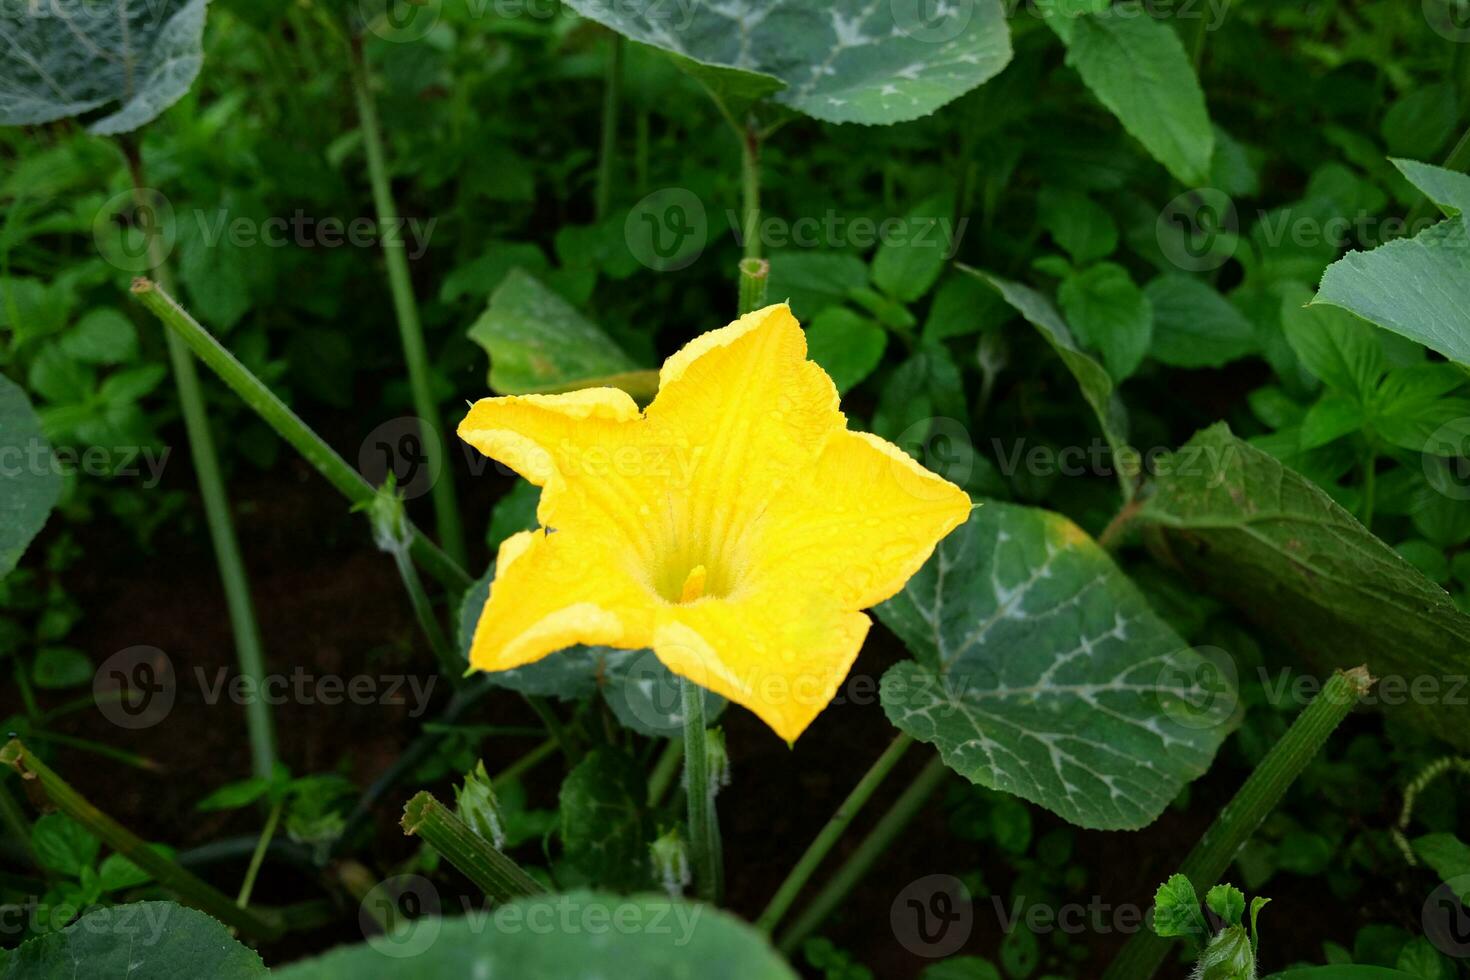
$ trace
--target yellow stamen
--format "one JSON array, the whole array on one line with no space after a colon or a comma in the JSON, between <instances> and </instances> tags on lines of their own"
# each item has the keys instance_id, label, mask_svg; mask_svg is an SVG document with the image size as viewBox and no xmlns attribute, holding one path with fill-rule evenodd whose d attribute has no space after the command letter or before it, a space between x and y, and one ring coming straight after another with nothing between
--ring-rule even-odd
<instances>
[{"instance_id":1,"label":"yellow stamen","mask_svg":"<svg viewBox=\"0 0 1470 980\"><path fill-rule=\"evenodd\" d=\"M707 578L707 571L705 566L701 564L694 567L688 574L682 585L680 603L691 603L703 596Z\"/></svg>"}]
</instances>

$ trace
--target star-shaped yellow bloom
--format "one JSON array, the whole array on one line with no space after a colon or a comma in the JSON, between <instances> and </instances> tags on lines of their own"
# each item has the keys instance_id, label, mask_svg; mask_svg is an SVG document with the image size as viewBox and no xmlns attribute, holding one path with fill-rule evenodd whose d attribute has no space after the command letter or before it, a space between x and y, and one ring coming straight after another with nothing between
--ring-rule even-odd
<instances>
[{"instance_id":1,"label":"star-shaped yellow bloom","mask_svg":"<svg viewBox=\"0 0 1470 980\"><path fill-rule=\"evenodd\" d=\"M881 438L847 429L833 382L806 356L805 334L785 304L767 307L693 340L662 365L657 396L642 413L629 395L614 388L481 399L457 430L461 438L543 488L538 510L540 529L513 535L500 548L495 579L473 639L471 665L482 670L510 670L575 644L651 649L671 671L750 709L786 740L793 741L832 699L858 653L871 621L860 611L893 596L972 510L968 496Z\"/></svg>"}]
</instances>

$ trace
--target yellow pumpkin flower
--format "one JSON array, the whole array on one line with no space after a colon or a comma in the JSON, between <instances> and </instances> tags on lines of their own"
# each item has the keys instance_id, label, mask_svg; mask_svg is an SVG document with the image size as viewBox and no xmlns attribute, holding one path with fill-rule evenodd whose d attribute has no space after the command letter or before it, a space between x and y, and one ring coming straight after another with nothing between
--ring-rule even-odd
<instances>
[{"instance_id":1,"label":"yellow pumpkin flower","mask_svg":"<svg viewBox=\"0 0 1470 980\"><path fill-rule=\"evenodd\" d=\"M476 402L457 430L461 438L541 487L539 529L514 535L502 544L488 601L472 640L471 666L489 672L517 668L575 644L651 649L671 671L750 709L790 743L830 701L852 665L871 623L861 611L890 597L923 565L941 538L966 521L972 505L964 491L926 470L896 446L870 434L848 430L831 378L806 356L805 334L785 304L767 307L693 340L662 365L657 397L641 412L629 394L613 388L489 398Z\"/></svg>"}]
</instances>

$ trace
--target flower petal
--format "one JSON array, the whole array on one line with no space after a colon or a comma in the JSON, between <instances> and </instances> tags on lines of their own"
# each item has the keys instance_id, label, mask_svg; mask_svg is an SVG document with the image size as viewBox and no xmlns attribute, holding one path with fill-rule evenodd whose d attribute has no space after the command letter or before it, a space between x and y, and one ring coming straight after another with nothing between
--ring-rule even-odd
<instances>
[{"instance_id":1,"label":"flower petal","mask_svg":"<svg viewBox=\"0 0 1470 980\"><path fill-rule=\"evenodd\" d=\"M711 600L661 608L652 643L656 655L671 671L750 709L786 741L793 742L832 699L856 658L872 621L862 613L821 608L804 608L779 596L763 595L735 601Z\"/></svg>"},{"instance_id":2,"label":"flower petal","mask_svg":"<svg viewBox=\"0 0 1470 980\"><path fill-rule=\"evenodd\" d=\"M758 558L748 573L755 589L820 589L835 604L848 609L864 609L895 595L928 558L939 541L967 520L973 505L966 492L922 467L898 447L869 433L844 431L830 438L813 470L770 504L744 549Z\"/></svg>"},{"instance_id":3,"label":"flower petal","mask_svg":"<svg viewBox=\"0 0 1470 980\"><path fill-rule=\"evenodd\" d=\"M627 393L615 388L590 388L562 394L537 394L487 398L477 401L458 428L458 436L488 456L507 464L536 486L545 486L567 462L568 450L600 439L610 441L616 436L618 424L632 422L641 416L636 404Z\"/></svg>"},{"instance_id":4,"label":"flower petal","mask_svg":"<svg viewBox=\"0 0 1470 980\"><path fill-rule=\"evenodd\" d=\"M501 545L488 601L478 621L470 652L470 666L484 670L508 670L540 659L548 654L578 644L597 644L635 650L650 645L653 624L652 597L630 572L626 556L612 542L587 535L571 541L566 534L537 530L514 534Z\"/></svg>"}]
</instances>

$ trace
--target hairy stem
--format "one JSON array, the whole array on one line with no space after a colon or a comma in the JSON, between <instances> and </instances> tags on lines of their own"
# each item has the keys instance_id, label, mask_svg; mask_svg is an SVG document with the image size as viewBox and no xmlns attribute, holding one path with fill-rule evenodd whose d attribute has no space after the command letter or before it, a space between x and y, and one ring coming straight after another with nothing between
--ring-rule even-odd
<instances>
[{"instance_id":1,"label":"hairy stem","mask_svg":"<svg viewBox=\"0 0 1470 980\"><path fill-rule=\"evenodd\" d=\"M686 679L681 679L685 756L685 783L690 850L697 891L702 900L717 902L720 889L718 851L720 844L716 823L705 728L704 691L700 686Z\"/></svg>"},{"instance_id":2,"label":"hairy stem","mask_svg":"<svg viewBox=\"0 0 1470 980\"><path fill-rule=\"evenodd\" d=\"M432 393L428 356L411 281L400 220L387 173L385 144L360 45L355 39L348 46L350 75L364 139L370 182L380 230L382 249L414 403L421 430L421 439L430 471L439 474L431 489L439 540L446 552L461 566L467 560L450 459L444 448L439 410Z\"/></svg>"},{"instance_id":3,"label":"hairy stem","mask_svg":"<svg viewBox=\"0 0 1470 980\"><path fill-rule=\"evenodd\" d=\"M518 897L544 893L544 889L512 860L479 836L426 790L414 796L406 805L401 823L406 834L421 837L494 901L505 902Z\"/></svg>"},{"instance_id":4,"label":"hairy stem","mask_svg":"<svg viewBox=\"0 0 1470 980\"><path fill-rule=\"evenodd\" d=\"M132 286L132 294L188 347L263 420L293 447L352 503L365 506L371 502L376 492L374 487L333 450L288 407L181 307L165 289L148 279L136 279ZM409 523L413 538L411 549L415 558L434 577L452 591L463 592L473 581L460 565L442 551L420 531Z\"/></svg>"},{"instance_id":5,"label":"hairy stem","mask_svg":"<svg viewBox=\"0 0 1470 980\"><path fill-rule=\"evenodd\" d=\"M936 755L882 817L779 941L778 948L788 955L827 919L915 817L942 781L947 772L942 760Z\"/></svg>"},{"instance_id":6,"label":"hairy stem","mask_svg":"<svg viewBox=\"0 0 1470 980\"><path fill-rule=\"evenodd\" d=\"M757 928L768 933L773 930L824 858L912 744L913 738L901 733L893 740L840 805L788 874L756 923Z\"/></svg>"},{"instance_id":7,"label":"hairy stem","mask_svg":"<svg viewBox=\"0 0 1470 980\"><path fill-rule=\"evenodd\" d=\"M1374 681L1363 666L1330 677L1317 698L1300 713L1281 740L1272 748L1201 837L1179 868L1201 894L1217 883L1239 851L1283 797L1291 785ZM1146 930L1135 934L1103 975L1103 980L1150 980L1171 948L1171 941Z\"/></svg>"}]
</instances>

